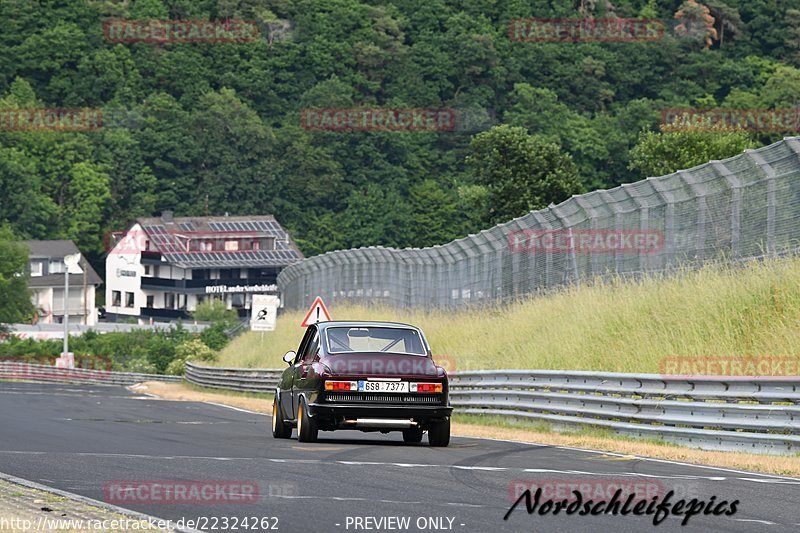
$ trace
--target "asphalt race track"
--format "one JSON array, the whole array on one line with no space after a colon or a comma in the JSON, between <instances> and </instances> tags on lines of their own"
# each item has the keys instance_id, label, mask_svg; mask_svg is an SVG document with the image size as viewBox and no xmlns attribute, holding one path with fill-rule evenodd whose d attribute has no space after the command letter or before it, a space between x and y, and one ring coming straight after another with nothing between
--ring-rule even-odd
<instances>
[{"instance_id":1,"label":"asphalt race track","mask_svg":"<svg viewBox=\"0 0 800 533\"><path fill-rule=\"evenodd\" d=\"M0 383L0 472L103 501L108 499L109 487L158 480L180 480L188 483L257 482L255 502L231 502L218 497L212 502L136 501L116 505L165 519L183 520L218 517L217 530L222 528L221 518L272 517L278 531L453 531L476 532L523 531L637 532L642 531L800 531L800 480L660 461L635 459L582 450L456 437L447 448L403 444L400 435L355 432L320 433L320 442L309 444L271 438L269 417L210 404L156 400L119 387L60 384ZM637 491L675 491L674 499L739 500L738 510L733 516L695 515L684 528L679 517L669 516L655 528L652 516L572 515L528 514L523 503L506 520L502 519L512 504L515 487L533 484L558 490L581 483L592 492L627 483ZM212 530L213 521L200 529Z\"/></svg>"}]
</instances>

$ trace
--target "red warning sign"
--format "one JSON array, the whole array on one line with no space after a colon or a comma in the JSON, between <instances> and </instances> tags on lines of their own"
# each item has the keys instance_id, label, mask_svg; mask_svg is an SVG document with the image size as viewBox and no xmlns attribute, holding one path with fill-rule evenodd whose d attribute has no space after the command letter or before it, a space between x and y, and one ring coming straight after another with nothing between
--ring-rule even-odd
<instances>
[{"instance_id":1,"label":"red warning sign","mask_svg":"<svg viewBox=\"0 0 800 533\"><path fill-rule=\"evenodd\" d=\"M308 327L309 325L324 321L331 321L330 315L321 297L316 297L309 311L301 324L301 327Z\"/></svg>"}]
</instances>

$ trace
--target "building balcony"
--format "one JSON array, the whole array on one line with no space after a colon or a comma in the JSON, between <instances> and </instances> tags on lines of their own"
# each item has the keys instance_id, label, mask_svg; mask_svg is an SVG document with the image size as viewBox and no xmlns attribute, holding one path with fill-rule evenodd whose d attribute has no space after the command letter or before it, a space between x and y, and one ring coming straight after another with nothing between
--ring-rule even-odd
<instances>
[{"instance_id":1,"label":"building balcony","mask_svg":"<svg viewBox=\"0 0 800 533\"><path fill-rule=\"evenodd\" d=\"M189 319L190 316L186 310L141 307L140 310L140 316L144 318L165 319L173 320L180 319Z\"/></svg>"}]
</instances>

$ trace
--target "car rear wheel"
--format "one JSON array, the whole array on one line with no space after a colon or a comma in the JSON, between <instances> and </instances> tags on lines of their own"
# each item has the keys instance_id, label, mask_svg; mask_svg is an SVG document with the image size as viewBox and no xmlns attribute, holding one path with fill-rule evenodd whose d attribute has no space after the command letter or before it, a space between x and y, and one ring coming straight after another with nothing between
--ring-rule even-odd
<instances>
[{"instance_id":1,"label":"car rear wheel","mask_svg":"<svg viewBox=\"0 0 800 533\"><path fill-rule=\"evenodd\" d=\"M432 424L428 431L428 439L430 446L437 447L444 447L448 446L450 438L450 420L449 418L444 421Z\"/></svg>"},{"instance_id":2,"label":"car rear wheel","mask_svg":"<svg viewBox=\"0 0 800 533\"><path fill-rule=\"evenodd\" d=\"M318 433L318 429L314 420L309 417L307 413L307 408L303 399L298 403L298 415L297 419L298 439L301 442L313 442L317 440Z\"/></svg>"},{"instance_id":3,"label":"car rear wheel","mask_svg":"<svg viewBox=\"0 0 800 533\"><path fill-rule=\"evenodd\" d=\"M423 435L423 430L420 428L409 428L402 430L403 438L404 442L409 443L417 443L421 442Z\"/></svg>"},{"instance_id":4,"label":"car rear wheel","mask_svg":"<svg viewBox=\"0 0 800 533\"><path fill-rule=\"evenodd\" d=\"M272 433L274 438L280 438L285 439L291 437L291 428L284 421L279 408L277 396L273 400L272 417Z\"/></svg>"}]
</instances>

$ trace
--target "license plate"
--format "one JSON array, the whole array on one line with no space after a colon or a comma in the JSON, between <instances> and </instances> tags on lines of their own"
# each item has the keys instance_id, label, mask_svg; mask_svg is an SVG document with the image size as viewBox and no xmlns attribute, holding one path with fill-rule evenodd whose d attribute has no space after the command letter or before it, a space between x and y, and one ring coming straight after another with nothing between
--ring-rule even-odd
<instances>
[{"instance_id":1,"label":"license plate","mask_svg":"<svg viewBox=\"0 0 800 533\"><path fill-rule=\"evenodd\" d=\"M358 388L359 392L382 392L407 393L409 389L408 382L394 381L372 381L360 380L358 383Z\"/></svg>"}]
</instances>

